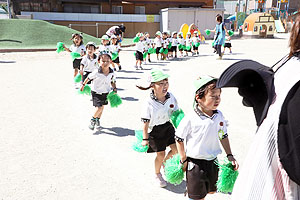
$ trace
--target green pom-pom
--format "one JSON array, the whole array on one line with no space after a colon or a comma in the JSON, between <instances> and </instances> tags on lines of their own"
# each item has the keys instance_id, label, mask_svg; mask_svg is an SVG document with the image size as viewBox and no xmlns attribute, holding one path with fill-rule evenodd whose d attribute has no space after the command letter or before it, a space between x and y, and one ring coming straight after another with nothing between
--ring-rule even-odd
<instances>
[{"instance_id":1,"label":"green pom-pom","mask_svg":"<svg viewBox=\"0 0 300 200\"><path fill-rule=\"evenodd\" d=\"M90 86L86 85L85 86L83 90L83 91L78 90L78 93L84 95L91 95L91 90Z\"/></svg>"},{"instance_id":2,"label":"green pom-pom","mask_svg":"<svg viewBox=\"0 0 300 200\"><path fill-rule=\"evenodd\" d=\"M191 46L186 46L186 50L188 51L191 50Z\"/></svg>"},{"instance_id":3,"label":"green pom-pom","mask_svg":"<svg viewBox=\"0 0 300 200\"><path fill-rule=\"evenodd\" d=\"M151 54L155 53L155 50L153 48L149 48L148 51L149 54Z\"/></svg>"},{"instance_id":4,"label":"green pom-pom","mask_svg":"<svg viewBox=\"0 0 300 200\"><path fill-rule=\"evenodd\" d=\"M134 56L136 57L136 52L134 52Z\"/></svg>"},{"instance_id":5,"label":"green pom-pom","mask_svg":"<svg viewBox=\"0 0 300 200\"><path fill-rule=\"evenodd\" d=\"M229 36L233 36L234 34L235 33L231 30L228 31Z\"/></svg>"},{"instance_id":6,"label":"green pom-pom","mask_svg":"<svg viewBox=\"0 0 300 200\"><path fill-rule=\"evenodd\" d=\"M215 45L215 41L212 42L212 47L216 46Z\"/></svg>"},{"instance_id":7,"label":"green pom-pom","mask_svg":"<svg viewBox=\"0 0 300 200\"><path fill-rule=\"evenodd\" d=\"M147 56L149 54L147 53L149 52L144 52L143 55L144 60Z\"/></svg>"},{"instance_id":8,"label":"green pom-pom","mask_svg":"<svg viewBox=\"0 0 300 200\"><path fill-rule=\"evenodd\" d=\"M168 49L166 48L163 53L166 54L168 54Z\"/></svg>"},{"instance_id":9,"label":"green pom-pom","mask_svg":"<svg viewBox=\"0 0 300 200\"><path fill-rule=\"evenodd\" d=\"M133 42L135 43L139 42L140 39L137 35L135 38L134 36Z\"/></svg>"},{"instance_id":10,"label":"green pom-pom","mask_svg":"<svg viewBox=\"0 0 300 200\"><path fill-rule=\"evenodd\" d=\"M73 61L77 58L81 57L80 53L75 52L71 52L70 54L72 58Z\"/></svg>"},{"instance_id":11,"label":"green pom-pom","mask_svg":"<svg viewBox=\"0 0 300 200\"><path fill-rule=\"evenodd\" d=\"M162 48L160 48L159 53L163 53L164 51L164 49Z\"/></svg>"},{"instance_id":12,"label":"green pom-pom","mask_svg":"<svg viewBox=\"0 0 300 200\"><path fill-rule=\"evenodd\" d=\"M186 50L186 46L184 44L182 47L182 50Z\"/></svg>"},{"instance_id":13,"label":"green pom-pom","mask_svg":"<svg viewBox=\"0 0 300 200\"><path fill-rule=\"evenodd\" d=\"M178 47L179 50L182 50L183 46L182 44L179 44Z\"/></svg>"},{"instance_id":14,"label":"green pom-pom","mask_svg":"<svg viewBox=\"0 0 300 200\"><path fill-rule=\"evenodd\" d=\"M199 41L198 43L195 44L195 47L199 47L200 45Z\"/></svg>"},{"instance_id":15,"label":"green pom-pom","mask_svg":"<svg viewBox=\"0 0 300 200\"><path fill-rule=\"evenodd\" d=\"M212 33L211 32L209 29L206 29L205 32L208 36Z\"/></svg>"},{"instance_id":16,"label":"green pom-pom","mask_svg":"<svg viewBox=\"0 0 300 200\"><path fill-rule=\"evenodd\" d=\"M171 49L172 45L172 43L169 43L168 45L168 49Z\"/></svg>"},{"instance_id":17,"label":"green pom-pom","mask_svg":"<svg viewBox=\"0 0 300 200\"><path fill-rule=\"evenodd\" d=\"M227 193L231 193L233 189L234 185L238 175L238 171L236 171L235 172L234 167L230 161L227 160L229 159L225 159L223 164L221 164L217 161L215 162L218 167L219 167L219 171L217 185L217 190L220 192Z\"/></svg>"},{"instance_id":18,"label":"green pom-pom","mask_svg":"<svg viewBox=\"0 0 300 200\"><path fill-rule=\"evenodd\" d=\"M108 101L110 102L110 106L113 107L117 107L122 104L122 100L118 94L115 92L113 91L109 93L107 97Z\"/></svg>"},{"instance_id":19,"label":"green pom-pom","mask_svg":"<svg viewBox=\"0 0 300 200\"><path fill-rule=\"evenodd\" d=\"M58 42L56 46L57 49L56 52L59 53L63 51L65 51L64 46L63 48L64 43L60 42Z\"/></svg>"},{"instance_id":20,"label":"green pom-pom","mask_svg":"<svg viewBox=\"0 0 300 200\"><path fill-rule=\"evenodd\" d=\"M164 169L166 180L170 183L175 185L179 185L183 180L184 176L183 166L184 165L180 164L180 158L179 154L177 154L175 155L169 159L164 163L165 168Z\"/></svg>"},{"instance_id":21,"label":"green pom-pom","mask_svg":"<svg viewBox=\"0 0 300 200\"><path fill-rule=\"evenodd\" d=\"M137 141L133 143L132 147L134 151L141 152L147 152L147 151L149 147L148 145L146 146L144 146L141 144L143 140L143 131L141 130L135 130L135 135L137 139Z\"/></svg>"},{"instance_id":22,"label":"green pom-pom","mask_svg":"<svg viewBox=\"0 0 300 200\"><path fill-rule=\"evenodd\" d=\"M177 128L184 116L185 116L183 111L181 110L183 109L179 109L173 112L172 113L170 118L172 122L175 127L176 128Z\"/></svg>"},{"instance_id":23,"label":"green pom-pom","mask_svg":"<svg viewBox=\"0 0 300 200\"><path fill-rule=\"evenodd\" d=\"M114 52L113 54L112 52L112 58L111 56L112 60L113 60L117 59L118 55L119 57L118 52Z\"/></svg>"},{"instance_id":24,"label":"green pom-pom","mask_svg":"<svg viewBox=\"0 0 300 200\"><path fill-rule=\"evenodd\" d=\"M74 82L79 83L82 79L82 77L80 73L78 73L74 78Z\"/></svg>"}]
</instances>

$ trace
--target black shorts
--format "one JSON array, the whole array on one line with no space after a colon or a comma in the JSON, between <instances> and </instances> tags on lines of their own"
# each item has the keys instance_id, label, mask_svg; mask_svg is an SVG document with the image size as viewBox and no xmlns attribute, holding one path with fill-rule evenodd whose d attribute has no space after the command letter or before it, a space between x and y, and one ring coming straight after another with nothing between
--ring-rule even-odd
<instances>
[{"instance_id":1,"label":"black shorts","mask_svg":"<svg viewBox=\"0 0 300 200\"><path fill-rule=\"evenodd\" d=\"M187 188L188 196L189 198L194 199L201 199L205 197L209 192L213 192L217 191L216 182L217 184L218 176L218 170L219 170L218 166L214 163L216 159L210 161L198 159L188 158L188 162L191 162L195 164L193 168L189 170L186 171Z\"/></svg>"},{"instance_id":2,"label":"black shorts","mask_svg":"<svg viewBox=\"0 0 300 200\"><path fill-rule=\"evenodd\" d=\"M93 106L98 107L102 107L100 106L106 105L108 104L107 97L108 93L99 94L95 93L97 92L91 91L93 103Z\"/></svg>"},{"instance_id":3,"label":"black shorts","mask_svg":"<svg viewBox=\"0 0 300 200\"><path fill-rule=\"evenodd\" d=\"M224 48L231 48L231 46L232 48L231 43L225 43L224 46Z\"/></svg>"},{"instance_id":4,"label":"black shorts","mask_svg":"<svg viewBox=\"0 0 300 200\"><path fill-rule=\"evenodd\" d=\"M171 52L177 52L177 46L172 46L171 48Z\"/></svg>"},{"instance_id":5,"label":"black shorts","mask_svg":"<svg viewBox=\"0 0 300 200\"><path fill-rule=\"evenodd\" d=\"M81 60L83 59L74 59L73 64L73 69L80 69Z\"/></svg>"},{"instance_id":6,"label":"black shorts","mask_svg":"<svg viewBox=\"0 0 300 200\"><path fill-rule=\"evenodd\" d=\"M175 130L173 126L170 122L166 122L165 124L154 126L152 130L149 134L149 148L147 152L148 153L164 151L166 150L166 147L172 144L175 144L175 138L174 140L175 134Z\"/></svg>"},{"instance_id":7,"label":"black shorts","mask_svg":"<svg viewBox=\"0 0 300 200\"><path fill-rule=\"evenodd\" d=\"M140 60L143 61L143 53L139 52L140 51L136 51L136 60Z\"/></svg>"},{"instance_id":8,"label":"black shorts","mask_svg":"<svg viewBox=\"0 0 300 200\"><path fill-rule=\"evenodd\" d=\"M159 52L161 48L162 47L156 47L156 54L160 54L160 52Z\"/></svg>"},{"instance_id":9,"label":"black shorts","mask_svg":"<svg viewBox=\"0 0 300 200\"><path fill-rule=\"evenodd\" d=\"M84 71L83 74L82 78L82 82L84 82L84 81L88 76L91 72L88 72ZM91 80L90 80L86 83L89 84L91 83Z\"/></svg>"},{"instance_id":10,"label":"black shorts","mask_svg":"<svg viewBox=\"0 0 300 200\"><path fill-rule=\"evenodd\" d=\"M120 63L119 58L118 56L116 59L111 62L119 64Z\"/></svg>"},{"instance_id":11,"label":"black shorts","mask_svg":"<svg viewBox=\"0 0 300 200\"><path fill-rule=\"evenodd\" d=\"M198 50L198 47L194 46L193 45L193 50Z\"/></svg>"}]
</instances>

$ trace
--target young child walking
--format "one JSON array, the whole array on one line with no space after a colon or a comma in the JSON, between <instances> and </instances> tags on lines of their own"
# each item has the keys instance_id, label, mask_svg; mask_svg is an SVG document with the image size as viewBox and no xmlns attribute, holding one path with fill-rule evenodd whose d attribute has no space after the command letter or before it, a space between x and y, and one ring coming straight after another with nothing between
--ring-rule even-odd
<instances>
[{"instance_id":1,"label":"young child walking","mask_svg":"<svg viewBox=\"0 0 300 200\"><path fill-rule=\"evenodd\" d=\"M225 39L224 49L223 54L225 53L225 49L228 48L229 48L230 52L231 53L232 53L231 46L232 48L231 41L231 37L230 36L226 36Z\"/></svg>"},{"instance_id":2,"label":"young child walking","mask_svg":"<svg viewBox=\"0 0 300 200\"><path fill-rule=\"evenodd\" d=\"M194 31L193 35L195 36L192 37L193 49L193 54L195 55L199 55L198 47L200 47L196 44L200 44L200 40L198 35L198 31Z\"/></svg>"},{"instance_id":3,"label":"young child walking","mask_svg":"<svg viewBox=\"0 0 300 200\"><path fill-rule=\"evenodd\" d=\"M207 194L217 192L216 184L218 177L218 166L214 163L217 159L217 155L221 153L220 143L225 151L228 159L235 167L236 171L238 167L238 164L232 154L227 133L227 123L221 111L216 109L220 103L221 89L215 87L217 79L209 76L204 76L195 81L195 89L194 110L183 118L179 125L175 134L176 143L181 160L180 162L184 164L184 170L186 170L187 190L189 198L196 200L203 200Z\"/></svg>"},{"instance_id":4,"label":"young child walking","mask_svg":"<svg viewBox=\"0 0 300 200\"><path fill-rule=\"evenodd\" d=\"M77 34L72 34L72 36L71 40L73 40L73 44L68 49L64 44L63 46L66 51L71 52L75 52L80 54L81 56L82 57L76 58L73 61L74 77L77 75L80 68L80 64L83 56L84 56L86 52L86 48L83 43L83 38L82 34L81 34L75 33ZM75 88L77 89L79 88L78 84L75 83Z\"/></svg>"},{"instance_id":5,"label":"young child walking","mask_svg":"<svg viewBox=\"0 0 300 200\"><path fill-rule=\"evenodd\" d=\"M117 44L118 38L117 40L117 36L113 35L111 37L111 42L112 44L110 45L111 53L117 53L118 55L118 57L116 59L112 60L112 65L114 70L117 71L116 67L114 66L117 65L119 70L123 69L122 68L120 63L119 54L120 50L120 46L121 45Z\"/></svg>"},{"instance_id":6,"label":"young child walking","mask_svg":"<svg viewBox=\"0 0 300 200\"><path fill-rule=\"evenodd\" d=\"M99 55L98 60L100 66L99 69L96 69L91 73L88 76L84 81L80 90L83 91L85 85L90 81L92 81L91 87L91 91L93 103L93 106L96 107L96 110L90 121L89 129L94 130L95 126L100 126L100 119L104 109L104 106L108 104L107 97L107 96L111 90L117 92L116 83L116 77L114 72L110 67L111 59L111 55L103 50L102 54Z\"/></svg>"},{"instance_id":7,"label":"young child walking","mask_svg":"<svg viewBox=\"0 0 300 200\"><path fill-rule=\"evenodd\" d=\"M177 32L175 31L173 32L172 33L172 43L171 50L172 58L174 55L174 58L177 58L177 47L179 43L178 39L177 38Z\"/></svg>"},{"instance_id":8,"label":"young child walking","mask_svg":"<svg viewBox=\"0 0 300 200\"><path fill-rule=\"evenodd\" d=\"M161 36L162 38L162 35L160 31L157 31L155 35L154 44L154 45L156 49L157 60L159 60L159 56L160 54L162 59L162 55L160 53L160 49L162 48L162 44L163 42Z\"/></svg>"},{"instance_id":9,"label":"young child walking","mask_svg":"<svg viewBox=\"0 0 300 200\"><path fill-rule=\"evenodd\" d=\"M145 51L149 51L147 50L152 47L152 42L150 38L150 36L148 32L146 32L144 33L145 39L144 38L145 42L144 40L145 44ZM151 61L150 57L150 53L148 53L147 57L148 59L149 64ZM146 63L146 59L145 57L145 61Z\"/></svg>"},{"instance_id":10,"label":"young child walking","mask_svg":"<svg viewBox=\"0 0 300 200\"><path fill-rule=\"evenodd\" d=\"M186 43L186 48L185 53L186 51L186 56L188 56L188 53L191 52L192 52L192 42L191 33L189 32L187 32L186 37L186 41L185 39Z\"/></svg>"},{"instance_id":11,"label":"young child walking","mask_svg":"<svg viewBox=\"0 0 300 200\"><path fill-rule=\"evenodd\" d=\"M110 43L110 40L108 36L107 35L103 35L101 38L101 44L99 45L98 52L99 55L103 54L105 52L107 54L111 54L111 47L109 43Z\"/></svg>"},{"instance_id":12,"label":"young child walking","mask_svg":"<svg viewBox=\"0 0 300 200\"><path fill-rule=\"evenodd\" d=\"M184 33L180 32L178 34L178 42L180 46L178 49L180 53L180 57L183 57L183 47L185 44L185 39L183 38L183 34Z\"/></svg>"},{"instance_id":13,"label":"young child walking","mask_svg":"<svg viewBox=\"0 0 300 200\"><path fill-rule=\"evenodd\" d=\"M80 73L82 77L82 84L86 78L87 78L90 73L99 68L98 61L98 57L95 53L96 49L96 44L93 42L88 42L86 45L87 53L82 59L80 67ZM89 81L85 84L89 84L92 82L90 81Z\"/></svg>"},{"instance_id":14,"label":"young child walking","mask_svg":"<svg viewBox=\"0 0 300 200\"><path fill-rule=\"evenodd\" d=\"M136 60L136 64L135 66L136 70L141 69L142 71L143 67L142 69L143 54L145 51L144 35L143 33L139 33L138 35L139 39L139 41L140 42L136 43L136 54L135 52Z\"/></svg>"},{"instance_id":15,"label":"young child walking","mask_svg":"<svg viewBox=\"0 0 300 200\"><path fill-rule=\"evenodd\" d=\"M164 52L167 50L168 50L168 43L169 45L168 40L168 36L167 32L163 32L162 43L163 53L161 53L162 57L162 60L166 60L167 56L168 55Z\"/></svg>"},{"instance_id":16,"label":"young child walking","mask_svg":"<svg viewBox=\"0 0 300 200\"><path fill-rule=\"evenodd\" d=\"M142 110L142 114L141 118L143 123L143 138L142 145L144 146L149 145L148 153L156 152L156 156L154 164L155 170L155 178L159 187L166 187L166 181L164 180L160 171L164 161L165 161L177 152L174 136L175 130L173 126L170 122L170 117L173 111L179 110L178 106L177 101L173 95L168 92L169 84L168 79L169 75L165 74L162 70L158 69L154 69L151 71L151 75L149 79L149 87L145 88L143 87L137 86L139 89L146 90L151 88L151 91L146 101ZM170 146L171 150L166 155L165 151L167 146Z\"/></svg>"}]
</instances>

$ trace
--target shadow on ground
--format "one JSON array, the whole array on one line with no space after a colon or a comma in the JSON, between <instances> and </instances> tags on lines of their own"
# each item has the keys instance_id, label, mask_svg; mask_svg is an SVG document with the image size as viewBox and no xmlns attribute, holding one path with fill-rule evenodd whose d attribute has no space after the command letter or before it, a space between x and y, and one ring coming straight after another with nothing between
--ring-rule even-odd
<instances>
[{"instance_id":1,"label":"shadow on ground","mask_svg":"<svg viewBox=\"0 0 300 200\"><path fill-rule=\"evenodd\" d=\"M186 181L184 180L183 179L182 183L176 186L172 184L168 183L167 187L165 188L163 188L174 193L181 194L182 194L184 198L184 194L186 190Z\"/></svg>"},{"instance_id":2,"label":"shadow on ground","mask_svg":"<svg viewBox=\"0 0 300 200\"><path fill-rule=\"evenodd\" d=\"M120 127L115 127L109 128L101 127L94 133L92 134L95 135L105 134L121 137L128 136L132 135L133 137L135 134L134 130Z\"/></svg>"}]
</instances>

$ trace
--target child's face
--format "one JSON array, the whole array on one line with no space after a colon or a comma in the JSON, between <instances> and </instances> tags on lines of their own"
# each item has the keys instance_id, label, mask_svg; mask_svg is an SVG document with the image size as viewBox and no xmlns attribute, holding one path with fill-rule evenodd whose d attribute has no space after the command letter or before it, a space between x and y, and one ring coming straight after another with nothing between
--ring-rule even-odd
<instances>
[{"instance_id":1,"label":"child's face","mask_svg":"<svg viewBox=\"0 0 300 200\"><path fill-rule=\"evenodd\" d=\"M158 38L161 38L160 35L155 36Z\"/></svg>"},{"instance_id":2,"label":"child's face","mask_svg":"<svg viewBox=\"0 0 300 200\"><path fill-rule=\"evenodd\" d=\"M169 86L169 84L168 79L165 79L158 82L155 82L153 85L154 92L156 96L165 96L167 93Z\"/></svg>"},{"instance_id":3,"label":"child's face","mask_svg":"<svg viewBox=\"0 0 300 200\"><path fill-rule=\"evenodd\" d=\"M75 44L75 45L79 46L82 40L80 36L78 36L78 35L74 37L73 40Z\"/></svg>"},{"instance_id":4,"label":"child's face","mask_svg":"<svg viewBox=\"0 0 300 200\"><path fill-rule=\"evenodd\" d=\"M177 38L177 34L175 34L174 33L173 38Z\"/></svg>"},{"instance_id":5,"label":"child's face","mask_svg":"<svg viewBox=\"0 0 300 200\"><path fill-rule=\"evenodd\" d=\"M111 58L107 55L102 55L99 61L100 66L104 69L110 68L109 67L111 62Z\"/></svg>"},{"instance_id":6,"label":"child's face","mask_svg":"<svg viewBox=\"0 0 300 200\"><path fill-rule=\"evenodd\" d=\"M167 35L165 33L163 36L163 39L166 39L167 37Z\"/></svg>"},{"instance_id":7,"label":"child's face","mask_svg":"<svg viewBox=\"0 0 300 200\"><path fill-rule=\"evenodd\" d=\"M102 44L105 45L107 45L109 42L109 40L102 40Z\"/></svg>"},{"instance_id":8,"label":"child's face","mask_svg":"<svg viewBox=\"0 0 300 200\"><path fill-rule=\"evenodd\" d=\"M146 34L145 37L148 38L151 36L148 34Z\"/></svg>"},{"instance_id":9,"label":"child's face","mask_svg":"<svg viewBox=\"0 0 300 200\"><path fill-rule=\"evenodd\" d=\"M88 55L92 56L93 55L95 51L95 47L91 45L92 46L88 46L87 51Z\"/></svg>"},{"instance_id":10,"label":"child's face","mask_svg":"<svg viewBox=\"0 0 300 200\"><path fill-rule=\"evenodd\" d=\"M140 39L140 41L144 40L144 36L141 36Z\"/></svg>"},{"instance_id":11,"label":"child's face","mask_svg":"<svg viewBox=\"0 0 300 200\"><path fill-rule=\"evenodd\" d=\"M116 44L117 40L117 38L114 38L111 40L113 44Z\"/></svg>"},{"instance_id":12,"label":"child's face","mask_svg":"<svg viewBox=\"0 0 300 200\"><path fill-rule=\"evenodd\" d=\"M220 103L221 99L221 89L217 88L213 88L215 89L210 90L212 89L208 90L208 91L201 99L197 96L196 95L196 99L198 103L203 109L207 111L211 111L216 110Z\"/></svg>"}]
</instances>

